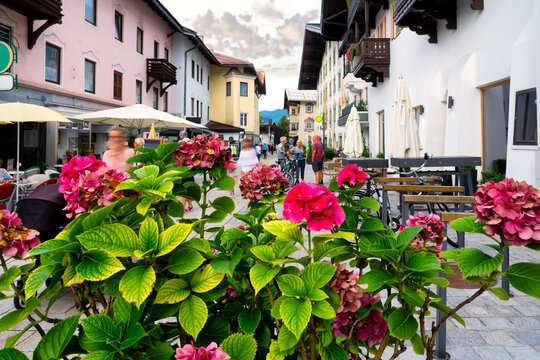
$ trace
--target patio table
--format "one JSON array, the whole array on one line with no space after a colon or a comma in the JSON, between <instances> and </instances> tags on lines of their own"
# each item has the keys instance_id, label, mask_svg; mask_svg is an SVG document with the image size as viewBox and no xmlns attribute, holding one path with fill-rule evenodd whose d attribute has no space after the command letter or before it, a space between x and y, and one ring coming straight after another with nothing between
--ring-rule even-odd
<instances>
[{"instance_id":1,"label":"patio table","mask_svg":"<svg viewBox=\"0 0 540 360\"><path fill-rule=\"evenodd\" d=\"M448 175L455 176L462 175L466 175L466 187L469 191L468 194L473 195L472 174L470 167L480 166L482 165L482 161L481 157L471 156L440 156L428 158L424 169L431 167L454 167L454 170L423 170L418 172L419 175L439 175L437 176ZM402 171L410 171L411 168L419 168L425 161L423 157L416 158L390 158L390 165L398 168ZM459 167L467 167L467 170L460 170Z\"/></svg>"},{"instance_id":2,"label":"patio table","mask_svg":"<svg viewBox=\"0 0 540 360\"><path fill-rule=\"evenodd\" d=\"M344 158L343 161L343 165L345 166L350 164L354 164L358 166L360 166L364 168L379 168L384 169L388 168L389 164L389 163L388 159L374 158Z\"/></svg>"}]
</instances>

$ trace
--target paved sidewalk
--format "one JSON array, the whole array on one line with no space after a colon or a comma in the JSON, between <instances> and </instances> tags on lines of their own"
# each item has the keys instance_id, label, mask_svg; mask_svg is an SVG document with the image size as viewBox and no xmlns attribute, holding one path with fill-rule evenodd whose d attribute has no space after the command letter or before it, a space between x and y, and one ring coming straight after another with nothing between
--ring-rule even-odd
<instances>
[{"instance_id":1,"label":"paved sidewalk","mask_svg":"<svg viewBox=\"0 0 540 360\"><path fill-rule=\"evenodd\" d=\"M510 293L514 296L508 301L501 301L490 293L482 295L472 303L465 306L459 313L468 325L466 329L453 319L447 322L448 336L448 352L453 360L499 360L514 359L527 360L540 359L540 300L529 297L512 288ZM50 313L51 317L64 318L76 313L73 295L66 291L63 296L54 304ZM35 330L30 330L18 340L16 347L31 357L31 353L41 338ZM513 247L511 251L511 263L529 261L540 263L540 253L525 248ZM448 289L448 305L455 306L473 294L476 290ZM0 333L0 348L3 347L7 338L16 334L28 324L26 320L14 328ZM238 212L243 213L247 211L247 201L241 197L238 186L233 197ZM487 249L480 244L488 243L488 240L477 234L467 236L467 246L475 246ZM0 300L0 317L13 310L12 300ZM242 223L230 215L221 223L227 228L238 226ZM414 354L411 348L398 358L404 360L425 358ZM186 218L200 218L201 210L196 205L193 211L186 213ZM222 196L230 196L228 191L214 190L209 195L210 199ZM306 165L306 182L314 182L314 175L310 165ZM275 154L262 161L268 164L275 164L276 158ZM325 185L330 181L329 177L325 177ZM391 356L387 353L384 358L387 359ZM277 211L281 212L282 208L278 207ZM45 324L44 328L51 327Z\"/></svg>"}]
</instances>

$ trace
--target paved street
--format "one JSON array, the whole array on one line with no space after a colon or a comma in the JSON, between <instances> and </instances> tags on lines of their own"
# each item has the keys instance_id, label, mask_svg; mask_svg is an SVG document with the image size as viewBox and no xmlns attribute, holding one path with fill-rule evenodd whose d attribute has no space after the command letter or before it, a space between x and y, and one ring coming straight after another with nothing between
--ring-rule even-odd
<instances>
[{"instance_id":1,"label":"paved street","mask_svg":"<svg viewBox=\"0 0 540 360\"><path fill-rule=\"evenodd\" d=\"M467 324L467 329L463 327L453 319L448 322L448 352L452 359L465 360L475 360L479 359L494 360L519 359L527 360L540 358L540 299L533 299L511 288L512 298L505 302L500 300L490 293L484 294L471 304L464 307L459 313ZM63 318L76 313L74 306L74 300L70 292L66 292L51 309L51 317ZM40 338L36 331L30 330L18 340L16 347L30 356ZM513 247L511 251L511 263L526 261L540 262L540 253L524 248ZM448 302L450 306L455 306L464 300L468 296L473 294L476 290L448 289ZM26 320L15 328L0 333L0 346L3 347L7 338L14 335L28 324ZM241 197L237 187L233 198L238 212L245 212L247 208L247 201ZM468 246L480 246L488 241L477 235L471 235L466 238ZM13 309L12 300L1 300L0 305L0 317ZM400 356L400 359L422 359L422 356L415 355L411 345L408 351ZM240 225L239 221L230 216L224 220L223 225L228 228ZM227 196L229 192L215 189L210 195L211 199L221 196ZM306 181L313 181L314 177L311 166L307 164L306 171ZM185 215L190 218L200 218L200 209L196 206L193 211ZM264 162L270 164L275 162L275 156L269 156ZM388 359L391 355L387 354L384 358ZM325 185L330 179L325 178Z\"/></svg>"}]
</instances>

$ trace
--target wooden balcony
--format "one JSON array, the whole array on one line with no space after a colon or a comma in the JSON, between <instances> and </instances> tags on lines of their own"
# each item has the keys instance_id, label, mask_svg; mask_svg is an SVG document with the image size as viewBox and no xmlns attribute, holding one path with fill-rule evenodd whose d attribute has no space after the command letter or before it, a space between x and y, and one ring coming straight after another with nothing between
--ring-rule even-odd
<instances>
[{"instance_id":1,"label":"wooden balcony","mask_svg":"<svg viewBox=\"0 0 540 360\"><path fill-rule=\"evenodd\" d=\"M354 58L352 66L354 75L372 83L375 88L378 81L383 82L385 78L389 78L390 56L390 38L363 38L360 44L360 55Z\"/></svg>"},{"instance_id":2,"label":"wooden balcony","mask_svg":"<svg viewBox=\"0 0 540 360\"><path fill-rule=\"evenodd\" d=\"M429 35L428 43L437 43L437 24L438 20L442 20L446 21L446 28L453 30L457 29L457 22L456 18L457 8L457 0L397 0L395 7L394 20L396 24L402 27L406 27L420 35ZM483 10L484 6L484 0L471 0L471 8L474 10Z\"/></svg>"},{"instance_id":3,"label":"wooden balcony","mask_svg":"<svg viewBox=\"0 0 540 360\"><path fill-rule=\"evenodd\" d=\"M159 82L160 86L160 96L162 96L167 89L171 86L177 84L176 73L176 67L165 59L155 58L147 58L147 87L146 91L149 91L152 86L155 82Z\"/></svg>"},{"instance_id":4,"label":"wooden balcony","mask_svg":"<svg viewBox=\"0 0 540 360\"><path fill-rule=\"evenodd\" d=\"M0 4L8 7L26 16L28 21L28 49L32 49L40 35L49 27L55 24L62 22L62 0L0 0ZM37 29L34 29L34 21L38 21L45 20Z\"/></svg>"}]
</instances>

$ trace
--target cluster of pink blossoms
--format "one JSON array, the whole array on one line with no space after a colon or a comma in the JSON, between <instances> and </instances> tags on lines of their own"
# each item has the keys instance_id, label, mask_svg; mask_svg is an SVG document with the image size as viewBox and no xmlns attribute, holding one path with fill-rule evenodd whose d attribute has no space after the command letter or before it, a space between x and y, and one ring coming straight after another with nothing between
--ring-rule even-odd
<instances>
[{"instance_id":1,"label":"cluster of pink blossoms","mask_svg":"<svg viewBox=\"0 0 540 360\"><path fill-rule=\"evenodd\" d=\"M233 165L231 161L232 157L231 153L228 148L227 143L217 137L212 136L208 138L204 135L197 135L190 140L182 143L180 145L172 154L173 157L177 166L185 166L197 168L205 168L210 169L216 166L223 167L230 167Z\"/></svg>"},{"instance_id":2,"label":"cluster of pink blossoms","mask_svg":"<svg viewBox=\"0 0 540 360\"><path fill-rule=\"evenodd\" d=\"M349 63L352 59L351 55L350 51L351 53L351 47L352 49L355 45L356 47L356 43L353 43L349 45L349 48L346 53L346 58L348 62L349 60Z\"/></svg>"},{"instance_id":3,"label":"cluster of pink blossoms","mask_svg":"<svg viewBox=\"0 0 540 360\"><path fill-rule=\"evenodd\" d=\"M361 184L365 182L370 176L364 172L362 167L358 167L356 164L351 164L346 166L338 173L337 178L337 183L340 189L345 182L351 185Z\"/></svg>"},{"instance_id":4,"label":"cluster of pink blossoms","mask_svg":"<svg viewBox=\"0 0 540 360\"><path fill-rule=\"evenodd\" d=\"M6 257L16 256L20 258L24 258L30 250L40 244L40 240L36 237L40 234L35 230L28 229L23 226L21 220L15 212L11 213L3 209L0 213L0 251Z\"/></svg>"},{"instance_id":5,"label":"cluster of pink blossoms","mask_svg":"<svg viewBox=\"0 0 540 360\"><path fill-rule=\"evenodd\" d=\"M242 195L251 201L261 200L265 195L276 195L284 191L285 187L290 184L286 178L284 178L278 168L274 168L261 163L258 163L253 169L247 172L241 177L239 187Z\"/></svg>"},{"instance_id":6,"label":"cluster of pink blossoms","mask_svg":"<svg viewBox=\"0 0 540 360\"><path fill-rule=\"evenodd\" d=\"M329 283L338 293L340 297L340 305L333 323L334 331L335 335L341 337L348 337L351 333L361 340L367 341L370 347L377 343L381 343L387 331L388 326L382 315L382 310L378 309L372 309L366 317L358 321L358 312L360 308L372 305L380 299L380 295L373 296L368 292L361 293L360 288L366 288L358 283L358 272L347 270L346 264L340 264L333 279Z\"/></svg>"},{"instance_id":7,"label":"cluster of pink blossoms","mask_svg":"<svg viewBox=\"0 0 540 360\"><path fill-rule=\"evenodd\" d=\"M188 344L183 347L176 350L175 359L178 360L230 360L230 356L226 353L214 342L206 347L201 347L197 348L193 344Z\"/></svg>"},{"instance_id":8,"label":"cluster of pink blossoms","mask_svg":"<svg viewBox=\"0 0 540 360\"><path fill-rule=\"evenodd\" d=\"M446 239L444 223L440 221L440 217L437 215L432 213L428 215L421 212L416 216L411 215L407 222L407 227L421 226L423 227L416 239L411 242L411 245L418 250L424 250L431 253L438 254L441 252L443 243Z\"/></svg>"},{"instance_id":9,"label":"cluster of pink blossoms","mask_svg":"<svg viewBox=\"0 0 540 360\"><path fill-rule=\"evenodd\" d=\"M479 186L478 191L475 195L475 205L473 210L476 215L476 220L487 223L483 228L488 235L499 235L504 242L515 245L526 245L532 242L540 242L540 191L524 181L519 182L512 179L506 178L498 183L491 181Z\"/></svg>"},{"instance_id":10,"label":"cluster of pink blossoms","mask_svg":"<svg viewBox=\"0 0 540 360\"><path fill-rule=\"evenodd\" d=\"M296 223L306 219L308 230L319 231L322 229L331 230L334 225L340 226L345 219L345 214L339 203L338 199L328 188L314 184L309 185L304 182L300 182L299 184L291 188L284 200L283 207L283 218Z\"/></svg>"},{"instance_id":11,"label":"cluster of pink blossoms","mask_svg":"<svg viewBox=\"0 0 540 360\"><path fill-rule=\"evenodd\" d=\"M64 197L67 202L65 209L71 212L68 216L70 218L88 210L90 206L97 204L101 206L110 204L123 194L114 192L119 183L129 178L129 174L113 169L108 168L104 161L97 160L95 156L91 155L87 157L75 156L66 164L62 168L62 173L58 181L61 185L59 190L64 194Z\"/></svg>"}]
</instances>

